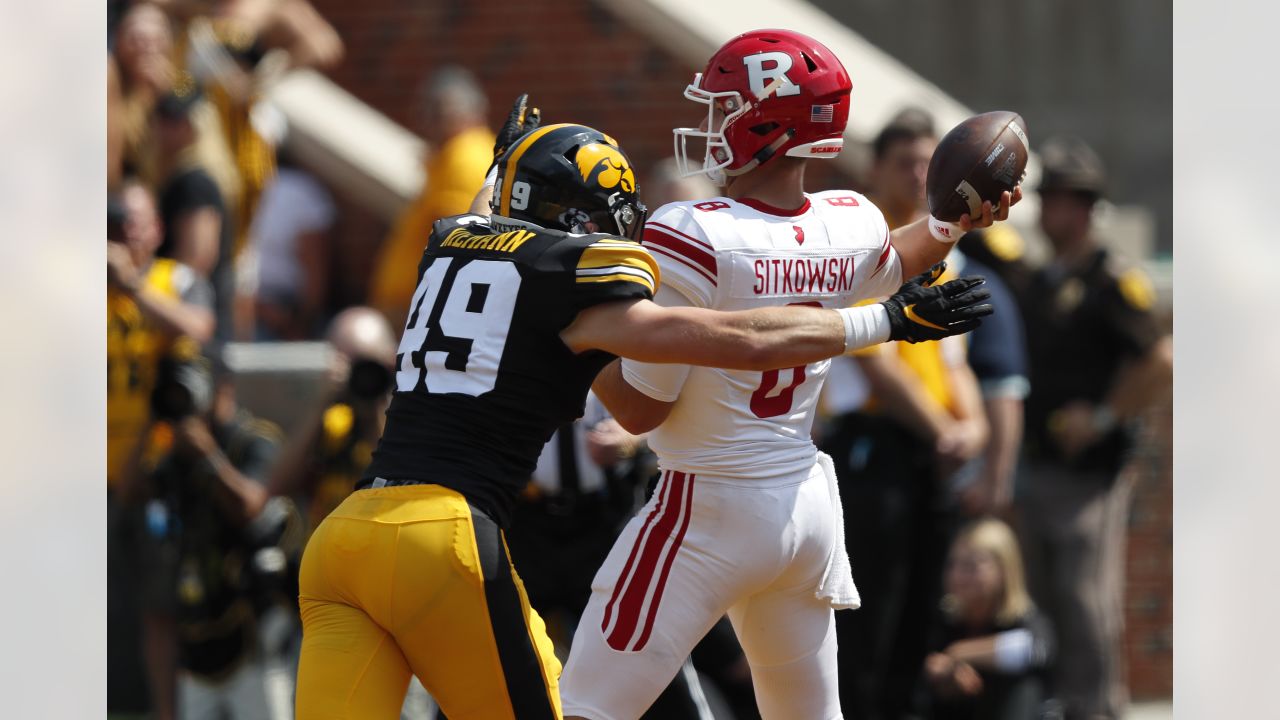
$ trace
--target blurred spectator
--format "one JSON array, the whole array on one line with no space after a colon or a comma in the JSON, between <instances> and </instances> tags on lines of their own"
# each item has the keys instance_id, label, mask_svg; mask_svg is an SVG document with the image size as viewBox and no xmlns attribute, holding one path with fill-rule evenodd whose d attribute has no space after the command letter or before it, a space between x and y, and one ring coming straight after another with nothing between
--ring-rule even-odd
<instances>
[{"instance_id":1,"label":"blurred spectator","mask_svg":"<svg viewBox=\"0 0 1280 720\"><path fill-rule=\"evenodd\" d=\"M230 338L233 291L231 261L231 222L224 196L199 152L198 135L192 116L203 101L201 90L189 76L181 75L171 91L160 98L155 109L156 136L160 153L160 205L165 231L159 254L177 259L212 281L215 293L215 313L217 318L216 339L225 340Z\"/></svg>"},{"instance_id":2,"label":"blurred spectator","mask_svg":"<svg viewBox=\"0 0 1280 720\"><path fill-rule=\"evenodd\" d=\"M1028 341L1032 385L1027 405L1026 471L1017 496L1033 592L1058 631L1061 644L1053 680L1070 718L1121 718L1127 702L1123 676L1122 634L1126 525L1133 478L1123 472L1135 439L1134 424L1146 409L1169 392L1172 375L1172 341L1160 328L1154 315L1155 293L1143 270L1113 254L1095 234L1091 214L1106 185L1105 167L1091 148L1074 138L1051 138L1042 145L1041 226L1053 248L1052 262L1035 274L1021 300Z\"/></svg>"},{"instance_id":3,"label":"blurred spectator","mask_svg":"<svg viewBox=\"0 0 1280 720\"><path fill-rule=\"evenodd\" d=\"M836 463L846 517L846 542L864 604L856 613L836 613L842 706L854 717L898 718L906 711L928 640L927 619L941 594L940 580L947 548L957 517L956 485L973 473L971 462L987 447L988 427L977 380L968 363L965 337L953 337L938 342L890 343L866 349L849 358L835 358L824 404L835 417L821 445ZM893 119L876 137L870 198L882 210L891 229L915 220L927 213L924 192L928 163L937 142L929 115L910 108ZM943 279L956 276L950 269Z\"/></svg>"},{"instance_id":4,"label":"blurred spectator","mask_svg":"<svg viewBox=\"0 0 1280 720\"><path fill-rule=\"evenodd\" d=\"M422 91L421 132L428 144L425 168L426 178L421 195L404 210L380 248L369 290L369 304L384 313L395 327L402 327L418 279L416 271L433 222L440 218L467 212L483 181L492 159L495 137L487 125L487 99L471 73L460 67L449 66L436 71L426 82Z\"/></svg>"},{"instance_id":5,"label":"blurred spectator","mask_svg":"<svg viewBox=\"0 0 1280 720\"><path fill-rule=\"evenodd\" d=\"M270 659L263 646L259 623L276 607L296 605L296 569L303 539L300 518L285 499L269 499L263 482L280 440L279 429L237 407L231 375L221 368L214 379L203 359L169 366L153 396L153 419L170 444L142 477L146 502L146 534L142 558L148 571L143 593L146 618L146 653L157 712L164 712L167 689L176 686L176 716L196 720L270 718L265 669Z\"/></svg>"},{"instance_id":6,"label":"blurred spectator","mask_svg":"<svg viewBox=\"0 0 1280 720\"><path fill-rule=\"evenodd\" d=\"M131 451L140 444L149 411L148 404L160 359L168 354L193 355L196 343L207 341L213 333L212 294L209 285L188 267L174 260L154 258L163 234L152 194L136 179L125 180L118 200L109 209L107 257L108 289L107 366L108 428L108 488L119 488L123 470Z\"/></svg>"},{"instance_id":7,"label":"blurred spectator","mask_svg":"<svg viewBox=\"0 0 1280 720\"><path fill-rule=\"evenodd\" d=\"M175 69L172 62L173 40L168 17L157 6L147 3L135 3L124 12L117 29L109 72L113 69L118 76L118 95L108 95L108 125L117 135L115 142L119 143L119 168L109 165L109 178L126 173L137 174L149 183L154 183L156 174L151 119L152 112L160 97L169 91L174 79Z\"/></svg>"},{"instance_id":8,"label":"blurred spectator","mask_svg":"<svg viewBox=\"0 0 1280 720\"><path fill-rule=\"evenodd\" d=\"M343 45L335 30L304 0L215 0L211 2L167 0L163 3L178 24L176 56L181 67L193 75L206 91L208 112L201 116L200 130L222 147L226 168L234 173L236 187L222 187L231 225L231 253L238 277L237 288L252 289L253 269L244 253L251 225L264 189L276 173L276 147L284 135L284 115L265 99L265 91L291 69L302 67L332 68L343 56ZM242 292L236 297L233 336L246 340L253 336L253 298L249 292Z\"/></svg>"},{"instance_id":9,"label":"blurred spectator","mask_svg":"<svg viewBox=\"0 0 1280 720\"><path fill-rule=\"evenodd\" d=\"M1048 623L1028 597L1017 541L1011 529L998 519L982 519L963 528L951 547L945 573L945 596L941 607L943 618L924 666L926 716L938 720L1039 720L1054 717L1048 700L1045 675L1051 647L1051 635Z\"/></svg>"},{"instance_id":10,"label":"blurred spectator","mask_svg":"<svg viewBox=\"0 0 1280 720\"><path fill-rule=\"evenodd\" d=\"M957 250L949 255L948 261L957 275L976 275L986 279L985 288L996 311L969 335L968 361L979 384L984 410L990 430L988 442L971 474L962 474L958 495L960 510L971 518L987 514L1005 515L1011 507L1014 476L1023 436L1024 400L1029 390L1026 350L1022 321L1016 298L1000 276L993 270ZM1001 225L999 232L1016 232Z\"/></svg>"},{"instance_id":11,"label":"blurred spectator","mask_svg":"<svg viewBox=\"0 0 1280 720\"><path fill-rule=\"evenodd\" d=\"M138 521L128 501L132 486L130 469L138 465L149 448L149 399L162 357L194 354L196 345L212 336L212 293L207 282L176 261L153 258L163 236L154 200L144 185L136 179L126 178L108 206L107 279L107 484L108 532L108 709L114 711L140 711L149 706L138 640L141 632L137 590L140 580L136 559Z\"/></svg>"},{"instance_id":12,"label":"blurred spectator","mask_svg":"<svg viewBox=\"0 0 1280 720\"><path fill-rule=\"evenodd\" d=\"M646 204L650 207L657 208L672 202L688 200L698 200L720 196L720 190L703 175L683 176L679 173L675 158L671 157L656 163L650 170L648 179L642 185Z\"/></svg>"},{"instance_id":13,"label":"blurred spectator","mask_svg":"<svg viewBox=\"0 0 1280 720\"><path fill-rule=\"evenodd\" d=\"M385 410L394 387L394 367L397 345L396 337L383 316L371 308L354 306L338 314L330 324L327 335L336 361L316 407L289 440L272 472L269 486L272 494L293 496L305 509L309 528L313 528L349 495L368 463L382 431Z\"/></svg>"},{"instance_id":14,"label":"blurred spectator","mask_svg":"<svg viewBox=\"0 0 1280 720\"><path fill-rule=\"evenodd\" d=\"M287 154L280 154L277 173L264 192L250 231L249 256L241 255L242 262L251 256L256 280L251 288L255 301L256 340L300 340L313 338L317 335L327 296L332 250L329 232L334 222L335 205L327 189L309 173L292 163Z\"/></svg>"},{"instance_id":15,"label":"blurred spectator","mask_svg":"<svg viewBox=\"0 0 1280 720\"><path fill-rule=\"evenodd\" d=\"M263 96L265 91L289 70L302 67L332 68L341 60L344 50L336 31L304 0L219 0L194 17L188 12L178 13L184 23L179 44L183 46L185 66L205 88L212 107L216 108L219 126L243 185L234 211L233 256L238 257L243 250L261 195L276 171L276 147L283 136L284 118Z\"/></svg>"},{"instance_id":16,"label":"blurred spectator","mask_svg":"<svg viewBox=\"0 0 1280 720\"><path fill-rule=\"evenodd\" d=\"M896 114L877 135L873 142L873 160L869 175L870 191L868 195L885 216L891 229L903 226L923 216L927 211L925 200L925 184L929 163L937 143L932 116L921 108L908 107Z\"/></svg>"},{"instance_id":17,"label":"blurred spectator","mask_svg":"<svg viewBox=\"0 0 1280 720\"><path fill-rule=\"evenodd\" d=\"M124 162L125 138L123 125L124 99L119 67L114 56L107 54L107 125L106 129L107 143L107 189L109 193L117 191L124 174Z\"/></svg>"}]
</instances>

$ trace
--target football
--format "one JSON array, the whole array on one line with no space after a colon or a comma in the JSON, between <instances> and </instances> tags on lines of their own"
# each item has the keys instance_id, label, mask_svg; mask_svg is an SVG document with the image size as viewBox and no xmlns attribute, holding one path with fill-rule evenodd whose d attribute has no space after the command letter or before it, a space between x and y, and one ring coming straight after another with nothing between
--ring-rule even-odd
<instances>
[{"instance_id":1,"label":"football","mask_svg":"<svg viewBox=\"0 0 1280 720\"><path fill-rule=\"evenodd\" d=\"M974 217L980 214L983 200L998 204L1001 192L1010 191L1023 179L1028 159L1029 147L1024 119L1014 111L992 111L968 118L946 134L939 143L930 160L926 182L927 201L931 215L941 221L956 222L965 212Z\"/></svg>"}]
</instances>

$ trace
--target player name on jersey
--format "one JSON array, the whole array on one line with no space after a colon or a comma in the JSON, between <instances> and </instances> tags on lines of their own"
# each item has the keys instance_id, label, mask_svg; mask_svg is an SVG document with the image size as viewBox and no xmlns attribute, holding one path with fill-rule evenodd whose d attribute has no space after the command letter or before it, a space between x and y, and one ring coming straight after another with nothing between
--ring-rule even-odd
<instances>
[{"instance_id":1,"label":"player name on jersey","mask_svg":"<svg viewBox=\"0 0 1280 720\"><path fill-rule=\"evenodd\" d=\"M497 234L474 234L463 228L458 228L451 231L441 243L441 247L495 251L502 252L514 252L527 241L534 236L534 232L527 230L519 230Z\"/></svg>"},{"instance_id":2,"label":"player name on jersey","mask_svg":"<svg viewBox=\"0 0 1280 720\"><path fill-rule=\"evenodd\" d=\"M826 256L765 256L734 253L733 262L735 276L734 295L739 297L738 286L747 284L737 282L738 276L749 267L750 277L750 295L764 297L799 294L814 295L833 295L851 292L854 286L856 256L846 254Z\"/></svg>"}]
</instances>

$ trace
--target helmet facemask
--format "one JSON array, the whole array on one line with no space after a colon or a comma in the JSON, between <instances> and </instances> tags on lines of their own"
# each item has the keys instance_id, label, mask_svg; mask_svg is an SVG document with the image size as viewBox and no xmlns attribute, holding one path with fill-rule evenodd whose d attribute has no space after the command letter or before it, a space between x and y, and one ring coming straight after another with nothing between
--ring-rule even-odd
<instances>
[{"instance_id":1,"label":"helmet facemask","mask_svg":"<svg viewBox=\"0 0 1280 720\"><path fill-rule=\"evenodd\" d=\"M707 106L706 129L686 127L674 128L674 150L678 172L684 177L704 174L719 187L726 183L724 169L734 162L734 156L725 136L725 131L729 125L748 110L750 106L737 91L711 92L701 88L703 74L697 73L692 84L685 87L684 98ZM702 144L703 149L701 167L692 167L688 145L690 138L694 139L695 157L698 143ZM718 101L722 101L723 108L718 106ZM717 127L717 113L720 117Z\"/></svg>"}]
</instances>

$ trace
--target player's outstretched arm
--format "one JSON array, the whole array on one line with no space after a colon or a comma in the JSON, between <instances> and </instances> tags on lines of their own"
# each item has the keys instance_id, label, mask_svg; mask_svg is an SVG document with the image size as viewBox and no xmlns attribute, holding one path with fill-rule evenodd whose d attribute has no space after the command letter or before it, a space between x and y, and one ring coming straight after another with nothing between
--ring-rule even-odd
<instances>
[{"instance_id":1,"label":"player's outstretched arm","mask_svg":"<svg viewBox=\"0 0 1280 720\"><path fill-rule=\"evenodd\" d=\"M929 226L930 218L926 217L898 228L891 233L891 243L900 257L902 268L902 277L911 277L926 271L946 257L960 236L972 230L984 228L1008 219L1011 206L1020 201L1022 197L1021 186L1017 186L1012 193L1002 192L999 205L984 200L982 214L979 218L971 218L968 214L962 215L958 222L961 232L950 242L940 241L932 235Z\"/></svg>"},{"instance_id":2,"label":"player's outstretched arm","mask_svg":"<svg viewBox=\"0 0 1280 720\"><path fill-rule=\"evenodd\" d=\"M724 312L692 307L664 307L647 300L629 300L596 305L580 312L574 322L561 333L562 340L575 352L596 349L649 363L678 363L744 370L761 370L805 364L838 355L845 351L845 325L837 311L806 307L775 307L736 312Z\"/></svg>"},{"instance_id":3,"label":"player's outstretched arm","mask_svg":"<svg viewBox=\"0 0 1280 720\"><path fill-rule=\"evenodd\" d=\"M936 287L927 285L941 275L944 266L940 263L928 272L913 278L883 303L836 310L798 306L771 307L735 312L725 312L693 307L664 307L645 299L604 303L583 310L560 336L575 353L595 348L643 362L688 364L742 370L764 370L808 364L887 340L927 341L972 330L992 311L980 278L961 278Z\"/></svg>"}]
</instances>

